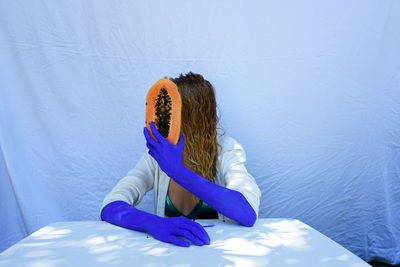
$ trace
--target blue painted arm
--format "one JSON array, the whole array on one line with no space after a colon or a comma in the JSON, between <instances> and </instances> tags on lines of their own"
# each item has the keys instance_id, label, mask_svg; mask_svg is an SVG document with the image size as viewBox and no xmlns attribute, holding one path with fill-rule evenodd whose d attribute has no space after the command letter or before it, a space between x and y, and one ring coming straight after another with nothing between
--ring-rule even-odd
<instances>
[{"instance_id":1,"label":"blue painted arm","mask_svg":"<svg viewBox=\"0 0 400 267\"><path fill-rule=\"evenodd\" d=\"M254 210L243 195L238 191L229 189L209 181L187 168L182 164L183 144L184 143L182 132L177 145L173 145L159 133L153 123L151 123L151 130L157 141L150 137L149 133L146 127L144 129L144 134L147 141L147 146L149 149L149 153L156 160L163 171L176 182L183 187L201 199L220 213L227 217L232 219L245 226L249 227L253 226L257 218Z\"/></svg>"},{"instance_id":2,"label":"blue painted arm","mask_svg":"<svg viewBox=\"0 0 400 267\"><path fill-rule=\"evenodd\" d=\"M199 246L203 246L205 244L210 244L210 239L208 234L200 224L182 216L180 217L160 217L156 215L139 210L124 201L115 201L106 205L101 212L101 219L115 225L129 229L145 232L147 232L157 239L167 243L172 243L179 246L188 247L190 246L189 242L183 240L177 237L182 236Z\"/></svg>"},{"instance_id":3,"label":"blue painted arm","mask_svg":"<svg viewBox=\"0 0 400 267\"><path fill-rule=\"evenodd\" d=\"M180 185L201 199L216 210L225 216L245 226L252 227L256 220L256 213L246 199L240 192L233 190L224 187L209 181L192 171L186 168L184 168L179 175L173 178Z\"/></svg>"}]
</instances>

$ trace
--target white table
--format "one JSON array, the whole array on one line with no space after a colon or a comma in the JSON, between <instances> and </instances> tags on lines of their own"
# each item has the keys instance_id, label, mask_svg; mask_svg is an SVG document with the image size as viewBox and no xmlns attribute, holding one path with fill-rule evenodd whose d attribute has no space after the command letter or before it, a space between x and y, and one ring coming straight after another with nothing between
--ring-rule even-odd
<instances>
[{"instance_id":1,"label":"white table","mask_svg":"<svg viewBox=\"0 0 400 267\"><path fill-rule=\"evenodd\" d=\"M226 222L215 220L195 220L203 225L214 224L216 226L204 228L209 234L211 241L211 245L197 246L193 244L189 247L181 247L157 240L147 233L129 230L115 226L105 222L98 221L64 222L54 223L42 228L6 250L0 254L0 266L114 266L210 266L308 266L369 266L368 264L332 240L297 219L265 219L260 218L254 227L248 228L232 222Z\"/></svg>"}]
</instances>

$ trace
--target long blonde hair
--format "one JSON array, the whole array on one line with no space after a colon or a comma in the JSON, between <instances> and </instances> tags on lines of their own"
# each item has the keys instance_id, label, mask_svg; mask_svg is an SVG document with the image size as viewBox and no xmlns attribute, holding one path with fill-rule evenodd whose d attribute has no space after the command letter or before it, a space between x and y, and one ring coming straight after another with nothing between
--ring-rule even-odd
<instances>
[{"instance_id":1,"label":"long blonde hair","mask_svg":"<svg viewBox=\"0 0 400 267\"><path fill-rule=\"evenodd\" d=\"M185 75L181 75L177 78L171 79L177 86L181 96L182 100L181 130L184 138L183 163L186 167L208 180L215 183L216 167L218 154L217 127L219 120L217 113L217 108L214 88L209 81L205 80L202 75L190 72ZM199 198L189 192L191 201L198 202Z\"/></svg>"}]
</instances>

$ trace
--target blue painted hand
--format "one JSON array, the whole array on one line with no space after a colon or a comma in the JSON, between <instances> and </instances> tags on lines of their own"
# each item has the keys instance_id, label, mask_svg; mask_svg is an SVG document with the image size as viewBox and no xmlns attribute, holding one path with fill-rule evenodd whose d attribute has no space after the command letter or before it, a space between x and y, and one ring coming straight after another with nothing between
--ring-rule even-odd
<instances>
[{"instance_id":1,"label":"blue painted hand","mask_svg":"<svg viewBox=\"0 0 400 267\"><path fill-rule=\"evenodd\" d=\"M208 234L200 224L185 217L160 217L137 209L124 201L114 201L105 206L102 211L101 216L102 220L129 229L147 232L158 240L184 247L189 247L190 243L178 237L183 237L192 242L196 245L201 246L210 244L210 238Z\"/></svg>"},{"instance_id":2,"label":"blue painted hand","mask_svg":"<svg viewBox=\"0 0 400 267\"><path fill-rule=\"evenodd\" d=\"M210 244L210 239L208 234L200 224L189 219L183 216L178 217L174 217L168 218L158 217L156 221L149 228L148 232L155 238L161 241L178 245L178 246L189 247L190 243L179 238L178 236L181 236L192 242L196 245L201 246Z\"/></svg>"},{"instance_id":3,"label":"blue painted hand","mask_svg":"<svg viewBox=\"0 0 400 267\"><path fill-rule=\"evenodd\" d=\"M152 138L149 133L146 127L144 127L144 135L147 141L146 145L150 151L148 153L157 161L159 166L169 177L174 178L181 174L184 167L183 162L182 164L183 146L184 142L182 132L178 141L177 145L171 144L168 140L161 135L156 128L153 121L150 125L153 136L157 139L157 141Z\"/></svg>"}]
</instances>

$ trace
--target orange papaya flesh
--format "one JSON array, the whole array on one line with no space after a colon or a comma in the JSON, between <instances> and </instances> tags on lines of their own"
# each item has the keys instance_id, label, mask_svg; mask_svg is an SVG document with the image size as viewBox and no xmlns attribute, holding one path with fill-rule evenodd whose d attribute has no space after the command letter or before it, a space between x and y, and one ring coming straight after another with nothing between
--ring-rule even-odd
<instances>
[{"instance_id":1,"label":"orange papaya flesh","mask_svg":"<svg viewBox=\"0 0 400 267\"><path fill-rule=\"evenodd\" d=\"M181 114L182 100L176 84L169 79L163 78L156 82L150 89L146 98L146 118L145 123L151 137L155 140L157 140L151 132L150 123L155 121L155 125L160 134L168 140L171 144L176 145L179 139L181 128Z\"/></svg>"}]
</instances>

